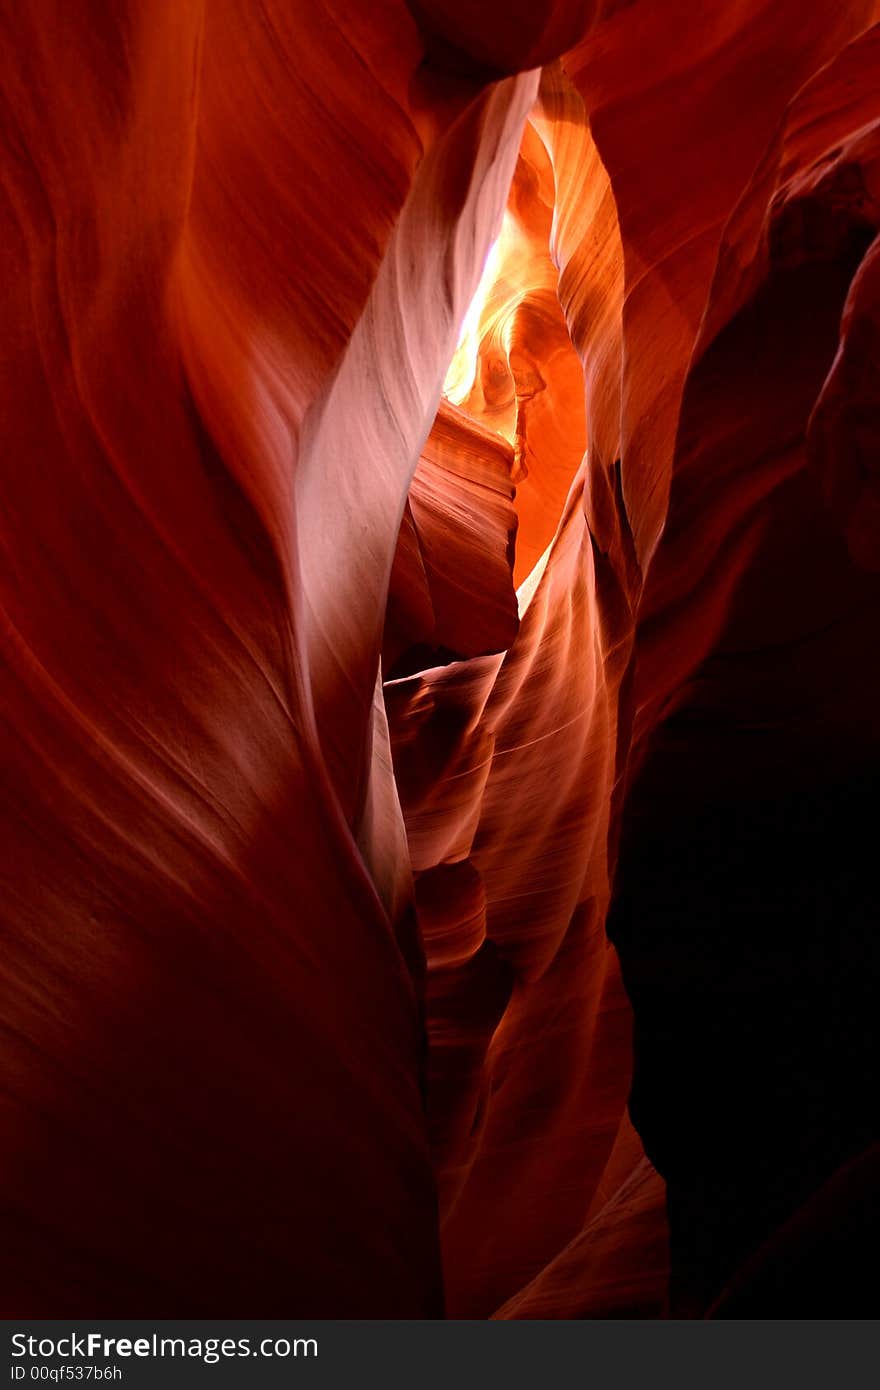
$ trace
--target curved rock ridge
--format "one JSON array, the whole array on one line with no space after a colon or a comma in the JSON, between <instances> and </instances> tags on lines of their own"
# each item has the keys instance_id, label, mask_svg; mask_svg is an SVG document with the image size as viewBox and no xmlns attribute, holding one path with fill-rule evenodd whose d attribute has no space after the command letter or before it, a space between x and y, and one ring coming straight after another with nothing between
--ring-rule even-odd
<instances>
[{"instance_id":1,"label":"curved rock ridge","mask_svg":"<svg viewBox=\"0 0 880 1390\"><path fill-rule=\"evenodd\" d=\"M558 295L558 273L550 254L550 237L555 205L555 179L548 152L531 120L525 128L500 234L493 246L444 387L445 394L469 414L513 443L512 478L516 486L515 506L518 522L513 576L517 585L527 578L553 538L571 483L580 465L586 444L583 369L569 337Z\"/></svg>"},{"instance_id":2,"label":"curved rock ridge","mask_svg":"<svg viewBox=\"0 0 880 1390\"><path fill-rule=\"evenodd\" d=\"M599 581L576 492L544 573L523 615L518 638L505 656L454 664L385 686L393 749L420 904L424 892L430 901L428 1022L446 1106L453 1088L450 1072L456 1067L463 1113L454 1126L460 1142L443 1144L439 1167L450 1310L455 1314L484 1316L516 1290L510 1284L523 1270L529 1278L578 1230L623 1121L629 1077L630 1020L614 956L605 940L607 811L614 754L612 679L623 674L609 622L603 623L607 580ZM480 903L476 924L461 943L463 875ZM531 1203L512 1222L504 1219L527 1189ZM525 1121L537 1112L544 1118L538 1126Z\"/></svg>"},{"instance_id":3,"label":"curved rock ridge","mask_svg":"<svg viewBox=\"0 0 880 1390\"><path fill-rule=\"evenodd\" d=\"M696 10L684 0L319 3L24 0L0 18L0 258L6 331L0 385L4 431L2 911L4 1310L8 1316L594 1317L867 1316L875 1313L870 1201L878 1135L875 817L880 720L877 448L880 443L880 8L875 0L756 0Z\"/></svg>"},{"instance_id":4,"label":"curved rock ridge","mask_svg":"<svg viewBox=\"0 0 880 1390\"><path fill-rule=\"evenodd\" d=\"M516 642L501 664L428 673L388 703L399 782L418 882L430 881L429 1018L437 998L435 1053L443 1113L450 1112L456 1052L463 1114L457 1151L439 1147L447 1289L453 1311L482 1313L505 1292L502 1316L607 1310L614 1257L640 1218L625 1201L607 1253L587 1220L565 1213L570 1126L560 1090L596 1119L609 1102L614 1066L598 1064L584 1085L583 1035L550 1060L548 1018L517 1007L536 957L549 977L577 968L569 956L624 831L611 925L635 1008L638 1057L632 1113L670 1189L674 1311L701 1310L750 1247L832 1168L876 1134L877 1115L863 1093L877 1030L867 1021L876 984L876 953L867 934L874 892L865 837L875 755L877 664L864 646L849 659L856 690L840 674L850 642L876 601L871 581L858 573L872 568L869 464L877 400L871 369L869 306L876 204L872 183L876 67L869 6L820 14L792 41L783 7L755 7L755 50L740 42L740 19L709 20L684 58L666 17L642 9L642 35L660 65L656 87L624 68L639 6L612 20L547 71L533 121L555 167L557 293L584 364L589 465L566 522L520 599L526 607ZM470 967L442 953L440 894L449 882L447 933L460 942L453 862L483 880L486 938L472 932ZM591 635L608 637L591 692L575 695L583 715L566 730L564 713ZM662 74L707 71L673 110L663 110ZM601 858L559 832L599 815ZM596 1134L584 1138L579 1198L602 1170ZM454 729L456 755L425 766L423 785L415 786L422 737L432 756ZM553 607L576 611L579 640L557 647ZM613 762L602 771L577 751L590 729ZM851 443L838 483L827 462L833 430ZM630 1308L661 1305L656 1285L637 1291L631 1262ZM851 549L847 562L830 530L815 478ZM531 1221L565 1253L543 1266ZM566 864L590 866L571 898L565 900ZM576 809L565 801L566 774L578 778L587 799ZM601 994L604 979L579 943L575 957ZM795 279L763 290L768 258ZM641 1236L646 1251L663 1249L662 1217ZM754 92L755 102L733 114L727 89ZM677 178L700 183L690 200L668 174L674 151ZM508 700L507 673L535 663ZM591 599L578 613L578 579L587 574ZM856 986L847 953L868 967ZM511 1075L507 1058L522 1056L523 1076ZM499 742L499 715L517 732ZM634 123L650 128L647 142L632 139ZM828 1021L820 1035L806 1021L822 1014ZM558 692L546 716L547 679Z\"/></svg>"},{"instance_id":5,"label":"curved rock ridge","mask_svg":"<svg viewBox=\"0 0 880 1390\"><path fill-rule=\"evenodd\" d=\"M443 399L410 485L390 579L383 646L383 669L391 679L406 666L412 669L434 664L431 655L455 659L506 650L515 637L519 620L510 567L517 527L512 479L513 451L504 439Z\"/></svg>"},{"instance_id":6,"label":"curved rock ridge","mask_svg":"<svg viewBox=\"0 0 880 1390\"><path fill-rule=\"evenodd\" d=\"M9 719L3 857L7 891L4 1196L9 1212L4 1306L18 1314L274 1314L429 1315L443 1309L434 1197L420 1091L421 1031L409 869L375 688L388 578L409 479L432 420L457 331L503 205L537 79L527 75L486 89L430 78L429 118L420 84L425 49L403 5L384 5L354 20L348 6L126 4L90 15L41 0L3 16L3 272L8 331L2 387L7 459L4 601L9 622L3 692Z\"/></svg>"}]
</instances>

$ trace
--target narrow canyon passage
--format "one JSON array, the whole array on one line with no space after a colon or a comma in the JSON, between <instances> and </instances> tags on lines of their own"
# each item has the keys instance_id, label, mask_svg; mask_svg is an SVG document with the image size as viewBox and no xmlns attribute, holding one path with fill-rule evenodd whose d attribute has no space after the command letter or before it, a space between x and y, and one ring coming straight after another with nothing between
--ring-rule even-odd
<instances>
[{"instance_id":1,"label":"narrow canyon passage","mask_svg":"<svg viewBox=\"0 0 880 1390\"><path fill-rule=\"evenodd\" d=\"M872 0L752 0L696 11L682 0L320 2L25 0L0 19L3 510L3 1182L7 1317L659 1318L872 1316L878 1231L876 807L880 748L880 7Z\"/></svg>"}]
</instances>

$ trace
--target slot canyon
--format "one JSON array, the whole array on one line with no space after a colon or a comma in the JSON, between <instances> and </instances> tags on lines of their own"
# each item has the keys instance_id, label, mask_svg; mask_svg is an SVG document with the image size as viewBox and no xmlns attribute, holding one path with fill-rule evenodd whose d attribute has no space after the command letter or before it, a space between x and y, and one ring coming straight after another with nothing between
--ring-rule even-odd
<instances>
[{"instance_id":1,"label":"slot canyon","mask_svg":"<svg viewBox=\"0 0 880 1390\"><path fill-rule=\"evenodd\" d=\"M880 698L880 5L879 0L546 0L21 0L0 12L4 705L2 808L3 1302L5 1317L299 1317L377 1319L684 1319L869 1317L876 1313L879 1187L877 829Z\"/></svg>"}]
</instances>

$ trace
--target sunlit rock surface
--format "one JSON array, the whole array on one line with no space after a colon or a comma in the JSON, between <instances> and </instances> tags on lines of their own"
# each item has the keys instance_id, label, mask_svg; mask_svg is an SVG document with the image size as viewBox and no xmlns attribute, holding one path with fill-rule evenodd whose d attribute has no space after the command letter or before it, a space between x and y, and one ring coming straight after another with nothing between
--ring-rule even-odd
<instances>
[{"instance_id":1,"label":"sunlit rock surface","mask_svg":"<svg viewBox=\"0 0 880 1390\"><path fill-rule=\"evenodd\" d=\"M372 5L131 0L113 7L24 0L2 18L0 269L3 281L3 842L4 1308L9 1316L695 1317L864 1316L874 1310L878 962L874 839L880 711L880 502L880 34L874 0L758 0L698 10L680 0L536 5L388 0Z\"/></svg>"}]
</instances>

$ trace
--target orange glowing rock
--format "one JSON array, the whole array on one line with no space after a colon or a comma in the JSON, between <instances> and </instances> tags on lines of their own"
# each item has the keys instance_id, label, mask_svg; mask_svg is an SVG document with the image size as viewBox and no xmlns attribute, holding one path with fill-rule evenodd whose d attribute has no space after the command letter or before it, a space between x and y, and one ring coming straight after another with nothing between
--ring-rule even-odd
<instances>
[{"instance_id":1,"label":"orange glowing rock","mask_svg":"<svg viewBox=\"0 0 880 1390\"><path fill-rule=\"evenodd\" d=\"M557 293L557 271L551 259L549 242L555 199L554 177L549 156L532 122L527 122L501 231L492 248L444 387L445 393L471 415L509 440L514 446L512 479L516 486L515 509L519 521L513 579L519 584L529 575L552 539L572 482L582 460L585 444L583 370L570 340Z\"/></svg>"}]
</instances>

